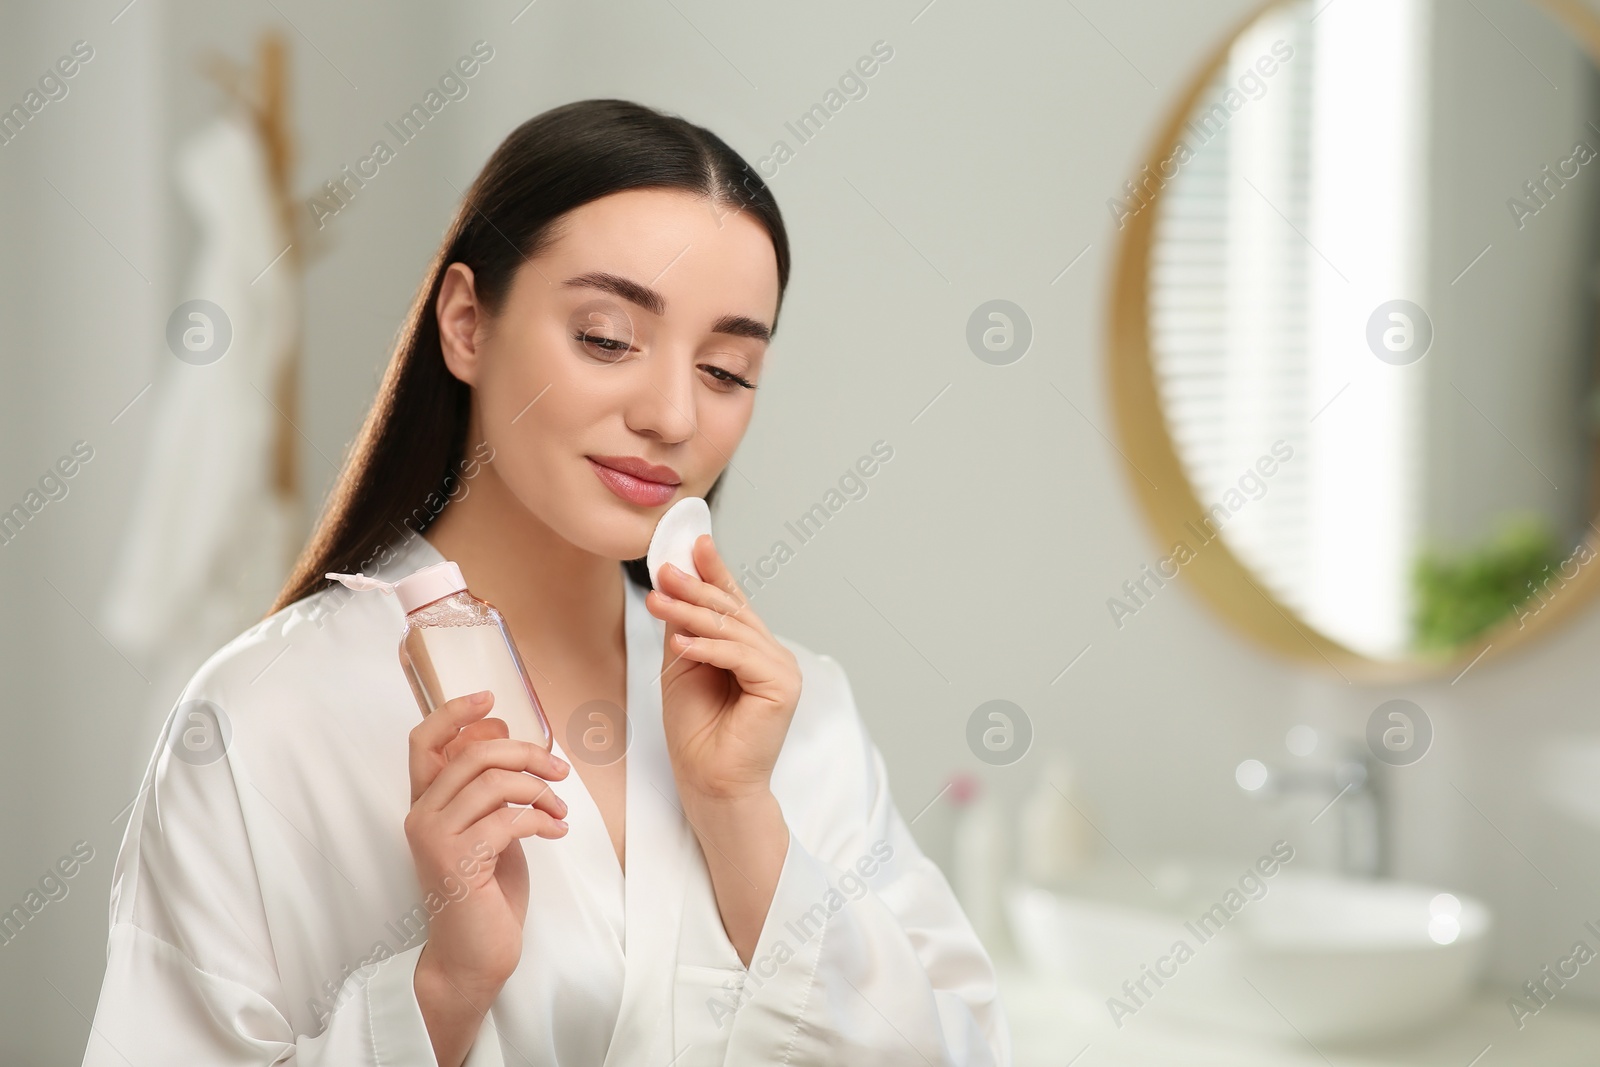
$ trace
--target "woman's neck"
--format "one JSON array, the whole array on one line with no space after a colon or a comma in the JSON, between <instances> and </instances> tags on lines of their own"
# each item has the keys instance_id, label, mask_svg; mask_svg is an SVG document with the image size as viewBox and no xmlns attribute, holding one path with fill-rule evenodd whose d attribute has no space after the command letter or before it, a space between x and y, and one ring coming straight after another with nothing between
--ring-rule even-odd
<instances>
[{"instance_id":1,"label":"woman's neck","mask_svg":"<svg viewBox=\"0 0 1600 1067\"><path fill-rule=\"evenodd\" d=\"M486 464L465 494L445 507L423 536L447 559L457 562L473 594L493 604L505 615L520 645L561 660L603 658L623 647L623 570L618 561L579 549L535 516L513 496L491 466Z\"/></svg>"}]
</instances>

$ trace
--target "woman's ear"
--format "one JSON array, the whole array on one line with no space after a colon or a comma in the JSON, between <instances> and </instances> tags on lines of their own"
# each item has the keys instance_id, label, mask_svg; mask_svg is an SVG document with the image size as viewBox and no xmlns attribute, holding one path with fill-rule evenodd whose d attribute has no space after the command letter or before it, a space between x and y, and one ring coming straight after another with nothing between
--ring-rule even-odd
<instances>
[{"instance_id":1,"label":"woman's ear","mask_svg":"<svg viewBox=\"0 0 1600 1067\"><path fill-rule=\"evenodd\" d=\"M473 272L465 265L456 261L447 267L436 303L436 313L444 362L451 373L464 383L475 386L480 362L479 331L485 313L476 296Z\"/></svg>"}]
</instances>

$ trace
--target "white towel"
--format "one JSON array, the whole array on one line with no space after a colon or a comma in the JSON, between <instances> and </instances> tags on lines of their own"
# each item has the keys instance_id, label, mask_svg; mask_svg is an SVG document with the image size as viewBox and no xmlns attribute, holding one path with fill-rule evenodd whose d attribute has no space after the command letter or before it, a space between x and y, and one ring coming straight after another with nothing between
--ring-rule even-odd
<instances>
[{"instance_id":1,"label":"white towel","mask_svg":"<svg viewBox=\"0 0 1600 1067\"><path fill-rule=\"evenodd\" d=\"M279 415L274 407L276 380L298 332L300 310L295 279L285 256L268 269L290 243L275 209L263 146L254 127L241 115L216 120L184 143L176 160L178 181L200 228L198 255L178 303L201 298L221 307L232 325L232 342L220 359L194 366L163 350L152 395L155 412L142 483L101 613L107 636L126 654L144 663L160 704L208 655L263 615L285 577L300 533L297 502L281 500L272 482L273 445Z\"/></svg>"}]
</instances>

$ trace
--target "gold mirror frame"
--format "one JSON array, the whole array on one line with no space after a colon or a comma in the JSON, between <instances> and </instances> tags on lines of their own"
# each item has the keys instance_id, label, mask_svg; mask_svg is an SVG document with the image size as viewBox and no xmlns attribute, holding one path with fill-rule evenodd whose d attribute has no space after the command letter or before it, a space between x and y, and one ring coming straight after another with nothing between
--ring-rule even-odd
<instances>
[{"instance_id":1,"label":"gold mirror frame","mask_svg":"<svg viewBox=\"0 0 1600 1067\"><path fill-rule=\"evenodd\" d=\"M1523 646L1578 615L1600 589L1600 566L1585 565L1525 625L1514 613L1444 658L1385 661L1363 655L1319 632L1260 585L1220 534L1181 564L1181 572L1227 621L1274 653L1331 670L1344 680L1395 684L1463 673L1471 666ZM1115 261L1108 327L1108 378L1117 442L1133 471L1129 480L1162 549L1191 537L1183 527L1206 514L1177 455L1157 389L1149 340L1148 299L1149 263L1154 225L1163 194L1157 189L1149 206L1126 219ZM1180 131L1240 34L1282 1L1269 0L1237 24L1207 58L1161 126L1152 151L1144 157L1151 174L1160 174L1159 164L1171 156ZM1600 67L1600 19L1579 0L1528 0L1567 28ZM1582 545L1600 557L1600 537L1592 520Z\"/></svg>"}]
</instances>

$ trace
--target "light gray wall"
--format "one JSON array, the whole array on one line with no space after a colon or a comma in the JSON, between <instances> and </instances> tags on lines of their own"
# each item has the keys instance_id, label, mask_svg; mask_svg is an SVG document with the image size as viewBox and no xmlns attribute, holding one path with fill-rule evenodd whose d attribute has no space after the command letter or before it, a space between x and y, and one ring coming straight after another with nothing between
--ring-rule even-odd
<instances>
[{"instance_id":1,"label":"light gray wall","mask_svg":"<svg viewBox=\"0 0 1600 1067\"><path fill-rule=\"evenodd\" d=\"M472 88L330 223L309 276L303 470L318 501L370 400L396 328L457 194L512 125L558 102L592 96L632 97L706 123L754 160L881 38L895 56L772 181L794 239L795 271L755 424L735 460L753 484L731 476L717 522L730 557L751 562L880 438L896 455L759 596L772 628L843 661L908 818L935 796L951 771L970 770L1010 802L1030 786L1047 748L1071 753L1100 830L1136 861L1189 853L1252 860L1284 819L1242 797L1231 776L1241 758L1279 754L1285 729L1302 720L1357 737L1374 705L1406 694L1433 714L1439 738L1425 761L1396 775L1404 874L1486 896L1500 912L1499 976L1516 981L1569 946L1583 917L1581 887L1600 882L1592 782L1581 759L1550 760L1574 738L1594 744L1595 612L1528 653L1475 667L1464 679L1401 690L1363 688L1271 658L1233 635L1182 584L1170 585L1119 632L1104 602L1159 554L1133 505L1126 468L1108 441L1103 329L1117 233L1104 204L1141 165L1154 127L1205 49L1247 12L1247 3L1119 2L788 6L760 13L731 2L534 3L512 24L522 0L460 4L203 4L195 0L141 0L111 25L123 0L65 11L12 2L0 8L1 100L9 100L77 37L92 39L98 56L22 140L0 149L0 320L7 328L0 392L0 501L19 497L76 437L93 440L97 457L0 558L10 725L0 776L5 844L0 900L9 906L80 837L97 852L70 892L0 954L0 1058L15 1064L77 1061L103 968L107 897L121 820L152 746L145 706L159 698L84 619L106 579L149 427L137 406L109 425L162 362L161 330L193 236L173 201L165 160L214 99L192 67L202 45L244 56L257 28L283 26L293 42L301 185L308 193L368 147L377 130L480 37L497 51ZM1021 704L1037 732L1033 753L1011 768L986 768L966 747L965 722L977 704L998 697ZM995 297L1021 304L1035 329L1032 350L1009 368L979 362L964 341L969 313ZM946 859L947 801L915 824L926 849ZM1316 833L1294 827L1310 853Z\"/></svg>"},{"instance_id":2,"label":"light gray wall","mask_svg":"<svg viewBox=\"0 0 1600 1067\"><path fill-rule=\"evenodd\" d=\"M78 1062L86 1041L104 954L111 870L123 822L115 822L154 740L142 728L149 686L89 624L147 429L135 408L116 418L150 380L157 346L164 324L168 282L163 187L167 39L158 2L145 1L112 24L120 5L0 5L0 100L15 104L77 39L88 42L95 54L67 83L68 95L45 105L15 140L0 147L1 319L6 334L0 365L0 415L6 447L0 461L0 498L9 511L80 438L94 448L93 458L67 482L69 494L48 504L0 553L0 585L5 595L6 735L0 773L0 822L5 828L0 894L7 912L80 840L90 843L94 856L56 901L0 952L0 1061L23 1064Z\"/></svg>"}]
</instances>

